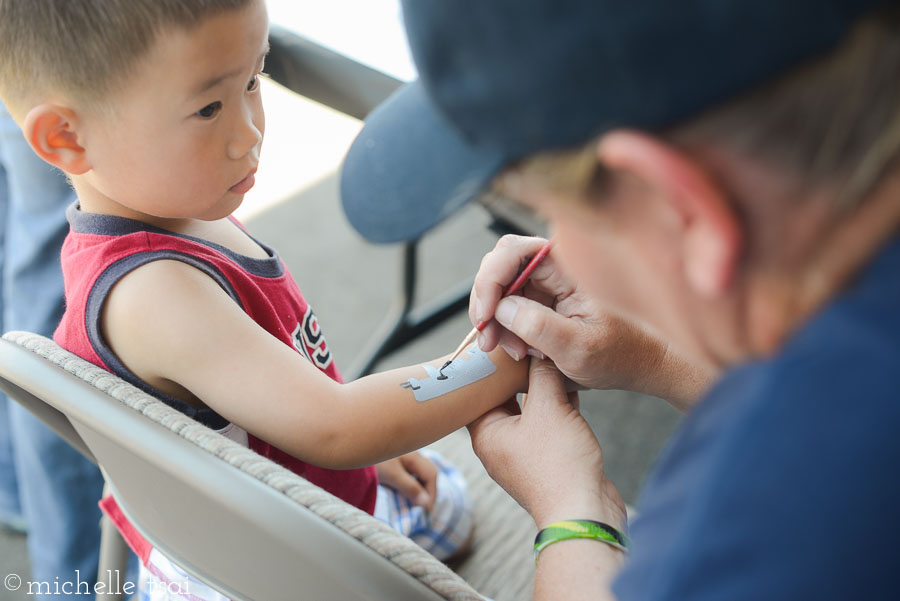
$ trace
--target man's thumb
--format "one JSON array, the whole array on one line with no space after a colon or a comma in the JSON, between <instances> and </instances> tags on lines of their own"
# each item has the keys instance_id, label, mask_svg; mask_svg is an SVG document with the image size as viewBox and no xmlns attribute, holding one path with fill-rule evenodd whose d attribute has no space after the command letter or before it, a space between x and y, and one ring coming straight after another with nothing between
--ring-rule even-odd
<instances>
[{"instance_id":1,"label":"man's thumb","mask_svg":"<svg viewBox=\"0 0 900 601\"><path fill-rule=\"evenodd\" d=\"M532 358L529 369L529 384L528 391L522 411L524 415L528 411L527 406L534 401L540 399L542 403L553 402L557 405L563 405L570 402L565 387L565 378L551 360Z\"/></svg>"},{"instance_id":2,"label":"man's thumb","mask_svg":"<svg viewBox=\"0 0 900 601\"><path fill-rule=\"evenodd\" d=\"M557 358L563 355L572 344L575 336L574 325L569 318L538 302L519 296L510 296L500 301L495 312L495 318L500 324L523 340L528 346L542 352L546 357Z\"/></svg>"}]
</instances>

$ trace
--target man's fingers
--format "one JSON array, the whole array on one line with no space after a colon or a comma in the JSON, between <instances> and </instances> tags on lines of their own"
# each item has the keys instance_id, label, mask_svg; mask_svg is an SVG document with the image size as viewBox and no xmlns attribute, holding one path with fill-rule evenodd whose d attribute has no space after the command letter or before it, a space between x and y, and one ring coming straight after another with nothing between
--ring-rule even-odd
<instances>
[{"instance_id":1,"label":"man's fingers","mask_svg":"<svg viewBox=\"0 0 900 601\"><path fill-rule=\"evenodd\" d=\"M507 418L520 414L521 410L515 398L511 398L501 405L487 412L467 425L470 435L474 438L483 433L483 431L489 428L494 424Z\"/></svg>"},{"instance_id":2,"label":"man's fingers","mask_svg":"<svg viewBox=\"0 0 900 601\"><path fill-rule=\"evenodd\" d=\"M552 358L561 358L571 351L579 333L577 322L558 313L554 310L530 299L518 296L510 296L499 302L494 318L509 331L523 341L525 348L531 348L541 352L544 356Z\"/></svg>"},{"instance_id":3,"label":"man's fingers","mask_svg":"<svg viewBox=\"0 0 900 601\"><path fill-rule=\"evenodd\" d=\"M495 320L491 320L485 328L481 332L477 340L478 345L480 349L486 352L489 352L497 346L503 334L504 330Z\"/></svg>"},{"instance_id":4,"label":"man's fingers","mask_svg":"<svg viewBox=\"0 0 900 601\"><path fill-rule=\"evenodd\" d=\"M485 456L492 456L498 451L502 454L507 443L515 436L519 422L521 411L515 397L509 399L502 405L486 413L471 423L467 427L469 431L473 450L478 458L483 461Z\"/></svg>"},{"instance_id":5,"label":"man's fingers","mask_svg":"<svg viewBox=\"0 0 900 601\"><path fill-rule=\"evenodd\" d=\"M537 253L547 240L542 238L507 235L500 239L493 250L484 256L475 281L470 298L470 308L469 313L470 321L475 325L492 316L494 309L504 290L516 277L525 262Z\"/></svg>"},{"instance_id":6,"label":"man's fingers","mask_svg":"<svg viewBox=\"0 0 900 601\"><path fill-rule=\"evenodd\" d=\"M565 377L550 360L532 358L529 369L529 384L528 393L522 407L523 415L534 413L534 400L538 400L540 404L549 402L554 405L568 404L569 400L565 387Z\"/></svg>"},{"instance_id":7,"label":"man's fingers","mask_svg":"<svg viewBox=\"0 0 900 601\"><path fill-rule=\"evenodd\" d=\"M529 347L517 336L508 330L500 329L500 335L498 343L508 355L517 361L525 358Z\"/></svg>"},{"instance_id":8,"label":"man's fingers","mask_svg":"<svg viewBox=\"0 0 900 601\"><path fill-rule=\"evenodd\" d=\"M490 352L499 345L509 356L518 361L528 356L532 356L540 358L544 358L544 353L531 347L515 334L504 328L493 319L482 332L478 340L478 344L480 349L486 352Z\"/></svg>"},{"instance_id":9,"label":"man's fingers","mask_svg":"<svg viewBox=\"0 0 900 601\"><path fill-rule=\"evenodd\" d=\"M511 397L500 406L500 408L507 412L510 416L521 415L521 408L516 398L517 397Z\"/></svg>"}]
</instances>

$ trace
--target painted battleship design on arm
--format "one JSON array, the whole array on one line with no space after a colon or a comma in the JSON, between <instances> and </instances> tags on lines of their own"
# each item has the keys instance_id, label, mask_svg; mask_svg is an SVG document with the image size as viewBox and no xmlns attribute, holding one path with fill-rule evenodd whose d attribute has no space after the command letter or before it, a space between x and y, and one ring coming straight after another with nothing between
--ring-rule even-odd
<instances>
[{"instance_id":1,"label":"painted battleship design on arm","mask_svg":"<svg viewBox=\"0 0 900 601\"><path fill-rule=\"evenodd\" d=\"M430 400L448 393L487 377L496 371L496 367L485 352L477 348L467 350L468 359L463 360L457 359L439 370L430 365L422 365L429 377L422 379L411 378L400 386L412 390L417 401L421 402Z\"/></svg>"}]
</instances>

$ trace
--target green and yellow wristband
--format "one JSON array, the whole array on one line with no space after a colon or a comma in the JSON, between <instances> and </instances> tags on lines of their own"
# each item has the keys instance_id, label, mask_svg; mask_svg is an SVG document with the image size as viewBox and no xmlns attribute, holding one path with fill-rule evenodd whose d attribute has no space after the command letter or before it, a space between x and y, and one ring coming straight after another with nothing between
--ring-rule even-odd
<instances>
[{"instance_id":1,"label":"green and yellow wristband","mask_svg":"<svg viewBox=\"0 0 900 601\"><path fill-rule=\"evenodd\" d=\"M591 520L568 520L553 523L539 531L535 539L534 548L535 562L543 549L552 544L560 541L572 539L594 539L608 544L627 553L630 543L628 539L623 533L606 524Z\"/></svg>"}]
</instances>

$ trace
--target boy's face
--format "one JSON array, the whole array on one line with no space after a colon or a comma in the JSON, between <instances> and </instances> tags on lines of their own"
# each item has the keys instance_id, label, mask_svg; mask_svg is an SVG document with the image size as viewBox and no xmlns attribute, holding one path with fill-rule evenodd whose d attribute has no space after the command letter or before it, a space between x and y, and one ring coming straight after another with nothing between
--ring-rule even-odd
<instances>
[{"instance_id":1,"label":"boy's face","mask_svg":"<svg viewBox=\"0 0 900 601\"><path fill-rule=\"evenodd\" d=\"M210 17L190 30L178 29L161 33L151 50L112 102L113 116L98 114L86 118L83 139L91 169L80 178L87 184L87 193L145 215L166 218L190 218L213 220L226 216L239 206L245 193L252 187L264 132L264 116L259 88L259 76L268 46L268 18L263 0L256 0L246 7ZM77 183L81 195L84 187Z\"/></svg>"}]
</instances>

